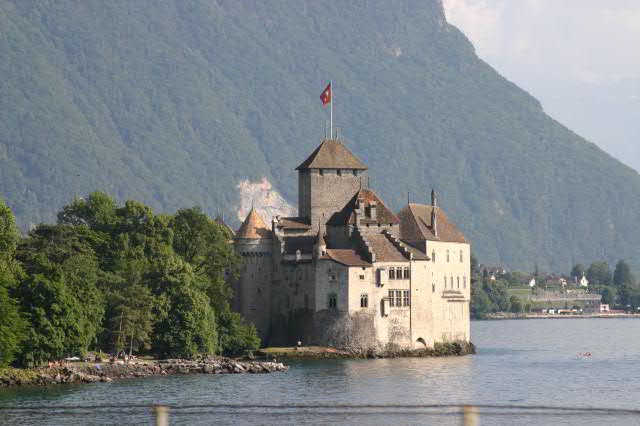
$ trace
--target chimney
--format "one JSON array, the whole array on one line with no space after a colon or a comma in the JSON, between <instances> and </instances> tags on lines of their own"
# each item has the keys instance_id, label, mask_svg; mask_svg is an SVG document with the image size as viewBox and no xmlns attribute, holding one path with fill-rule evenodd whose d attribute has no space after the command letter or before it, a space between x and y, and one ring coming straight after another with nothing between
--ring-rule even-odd
<instances>
[{"instance_id":1,"label":"chimney","mask_svg":"<svg viewBox=\"0 0 640 426\"><path fill-rule=\"evenodd\" d=\"M435 189L432 189L431 194L431 203L432 207L431 216L431 221L432 231L434 235L434 237L438 238L437 226L437 222L436 211L437 205L436 194Z\"/></svg>"}]
</instances>

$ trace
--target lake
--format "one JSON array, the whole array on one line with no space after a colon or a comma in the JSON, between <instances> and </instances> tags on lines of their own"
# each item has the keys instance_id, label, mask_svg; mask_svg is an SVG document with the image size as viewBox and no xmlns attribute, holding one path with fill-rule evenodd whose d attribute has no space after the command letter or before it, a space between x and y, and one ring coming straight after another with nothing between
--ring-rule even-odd
<instances>
[{"instance_id":1,"label":"lake","mask_svg":"<svg viewBox=\"0 0 640 426\"><path fill-rule=\"evenodd\" d=\"M639 409L640 402L640 321L636 319L539 319L539 320L472 321L472 338L478 349L477 355L455 358L412 358L369 360L333 360L292 362L290 372L259 375L193 375L124 380L106 384L64 385L41 388L0 389L0 406L34 407L41 411L23 412L0 410L0 423L12 425L73 424L151 424L154 419L147 408L117 408L96 412L72 409L57 412L50 407L96 404L164 404L195 407L172 411L171 424L363 424L461 424L461 418L450 410L438 409L437 413L405 407L334 408L337 405L483 404L540 405ZM509 425L519 423L580 424L595 425L621 422L639 424L640 417L613 413L581 413L566 415L480 409L481 424ZM245 404L286 405L282 408L251 407L242 409L196 407L203 404Z\"/></svg>"}]
</instances>

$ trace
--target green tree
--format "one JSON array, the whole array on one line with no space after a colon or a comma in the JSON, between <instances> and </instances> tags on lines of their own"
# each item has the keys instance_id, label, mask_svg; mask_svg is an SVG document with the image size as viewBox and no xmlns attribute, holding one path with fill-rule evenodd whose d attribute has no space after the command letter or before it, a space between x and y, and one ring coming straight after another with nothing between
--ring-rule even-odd
<instances>
[{"instance_id":1,"label":"green tree","mask_svg":"<svg viewBox=\"0 0 640 426\"><path fill-rule=\"evenodd\" d=\"M156 300L147 287L137 284L125 286L122 290L111 295L109 312L113 313L109 320L111 339L117 352L127 348L131 354L132 350L151 349L152 332L155 321L155 314Z\"/></svg>"},{"instance_id":2,"label":"green tree","mask_svg":"<svg viewBox=\"0 0 640 426\"><path fill-rule=\"evenodd\" d=\"M480 319L484 318L487 314L493 310L493 306L491 301L481 285L473 285L471 291L471 313L472 317Z\"/></svg>"},{"instance_id":3,"label":"green tree","mask_svg":"<svg viewBox=\"0 0 640 426\"><path fill-rule=\"evenodd\" d=\"M515 313L519 313L523 311L523 307L521 302L519 298L517 296L513 295L509 298L510 304L510 312Z\"/></svg>"},{"instance_id":4,"label":"green tree","mask_svg":"<svg viewBox=\"0 0 640 426\"><path fill-rule=\"evenodd\" d=\"M611 272L607 262L601 261L599 262L593 262L588 268L586 277L591 285L598 286L606 286L610 285L612 281Z\"/></svg>"},{"instance_id":5,"label":"green tree","mask_svg":"<svg viewBox=\"0 0 640 426\"><path fill-rule=\"evenodd\" d=\"M586 270L582 264L580 263L576 263L572 268L570 274L573 277L578 277L579 280L583 275L587 274L586 273Z\"/></svg>"},{"instance_id":6,"label":"green tree","mask_svg":"<svg viewBox=\"0 0 640 426\"><path fill-rule=\"evenodd\" d=\"M607 304L613 305L615 303L616 295L616 290L614 287L608 286L604 286L600 288L600 293L602 296L602 303Z\"/></svg>"},{"instance_id":7,"label":"green tree","mask_svg":"<svg viewBox=\"0 0 640 426\"><path fill-rule=\"evenodd\" d=\"M615 268L613 276L613 284L618 288L622 288L626 286L634 287L636 283L634 277L628 264L623 260L619 260Z\"/></svg>"},{"instance_id":8,"label":"green tree","mask_svg":"<svg viewBox=\"0 0 640 426\"><path fill-rule=\"evenodd\" d=\"M501 280L491 281L490 280L483 283L483 288L492 303L494 311L505 312L509 312L510 306L510 302L506 282Z\"/></svg>"},{"instance_id":9,"label":"green tree","mask_svg":"<svg viewBox=\"0 0 640 426\"><path fill-rule=\"evenodd\" d=\"M261 341L257 334L254 324L247 324L238 313L226 310L218 316L218 329L220 344L220 351L228 355L239 355L249 351L259 349Z\"/></svg>"}]
</instances>

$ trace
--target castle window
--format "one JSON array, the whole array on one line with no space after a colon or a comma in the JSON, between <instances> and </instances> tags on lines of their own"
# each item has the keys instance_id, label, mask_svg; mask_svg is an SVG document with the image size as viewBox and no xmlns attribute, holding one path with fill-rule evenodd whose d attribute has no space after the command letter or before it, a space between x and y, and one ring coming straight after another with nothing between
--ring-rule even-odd
<instances>
[{"instance_id":1,"label":"castle window","mask_svg":"<svg viewBox=\"0 0 640 426\"><path fill-rule=\"evenodd\" d=\"M447 279L445 275L444 280L444 287L446 290L447 286Z\"/></svg>"},{"instance_id":2,"label":"castle window","mask_svg":"<svg viewBox=\"0 0 640 426\"><path fill-rule=\"evenodd\" d=\"M465 275L463 278L463 288L467 289L466 288L467 280Z\"/></svg>"},{"instance_id":3,"label":"castle window","mask_svg":"<svg viewBox=\"0 0 640 426\"><path fill-rule=\"evenodd\" d=\"M446 251L446 259L447 263L450 262L450 253L448 249Z\"/></svg>"},{"instance_id":4,"label":"castle window","mask_svg":"<svg viewBox=\"0 0 640 426\"><path fill-rule=\"evenodd\" d=\"M354 169L353 171L353 175L356 176L357 176L358 172L358 171Z\"/></svg>"},{"instance_id":5,"label":"castle window","mask_svg":"<svg viewBox=\"0 0 640 426\"><path fill-rule=\"evenodd\" d=\"M328 297L328 307L329 309L333 309L337 308L337 296L335 293L331 293Z\"/></svg>"},{"instance_id":6,"label":"castle window","mask_svg":"<svg viewBox=\"0 0 640 426\"><path fill-rule=\"evenodd\" d=\"M404 270L404 279L409 279L410 277L410 269L409 267L405 267Z\"/></svg>"},{"instance_id":7,"label":"castle window","mask_svg":"<svg viewBox=\"0 0 640 426\"><path fill-rule=\"evenodd\" d=\"M340 169L337 170L337 175L340 176L342 176L342 170Z\"/></svg>"},{"instance_id":8,"label":"castle window","mask_svg":"<svg viewBox=\"0 0 640 426\"><path fill-rule=\"evenodd\" d=\"M395 273L395 269L394 267L390 267L389 270L389 279L395 279L396 277Z\"/></svg>"},{"instance_id":9,"label":"castle window","mask_svg":"<svg viewBox=\"0 0 640 426\"><path fill-rule=\"evenodd\" d=\"M453 276L451 276L450 279L450 284L452 290L453 288Z\"/></svg>"},{"instance_id":10,"label":"castle window","mask_svg":"<svg viewBox=\"0 0 640 426\"><path fill-rule=\"evenodd\" d=\"M434 262L435 264L436 260L436 253L434 249L432 252L432 262Z\"/></svg>"},{"instance_id":11,"label":"castle window","mask_svg":"<svg viewBox=\"0 0 640 426\"><path fill-rule=\"evenodd\" d=\"M368 306L368 294L364 293L362 295L361 293L360 306L362 308L367 308Z\"/></svg>"},{"instance_id":12,"label":"castle window","mask_svg":"<svg viewBox=\"0 0 640 426\"><path fill-rule=\"evenodd\" d=\"M460 256L460 261L462 264L463 260L463 252L461 249L459 254Z\"/></svg>"},{"instance_id":13,"label":"castle window","mask_svg":"<svg viewBox=\"0 0 640 426\"><path fill-rule=\"evenodd\" d=\"M365 279L365 275L359 275L360 280L364 280Z\"/></svg>"},{"instance_id":14,"label":"castle window","mask_svg":"<svg viewBox=\"0 0 640 426\"><path fill-rule=\"evenodd\" d=\"M436 284L434 283L432 283L432 293L435 293L436 288Z\"/></svg>"},{"instance_id":15,"label":"castle window","mask_svg":"<svg viewBox=\"0 0 640 426\"><path fill-rule=\"evenodd\" d=\"M403 293L403 306L410 306L410 291L408 290L404 290Z\"/></svg>"},{"instance_id":16,"label":"castle window","mask_svg":"<svg viewBox=\"0 0 640 426\"><path fill-rule=\"evenodd\" d=\"M458 275L457 280L457 287L459 290L460 286L460 278Z\"/></svg>"},{"instance_id":17,"label":"castle window","mask_svg":"<svg viewBox=\"0 0 640 426\"><path fill-rule=\"evenodd\" d=\"M390 307L394 307L395 305L395 300L394 295L395 297L395 291L393 290L389 290L388 295L389 301L389 305Z\"/></svg>"},{"instance_id":18,"label":"castle window","mask_svg":"<svg viewBox=\"0 0 640 426\"><path fill-rule=\"evenodd\" d=\"M324 171L323 169L319 169L319 175L322 176L324 175Z\"/></svg>"},{"instance_id":19,"label":"castle window","mask_svg":"<svg viewBox=\"0 0 640 426\"><path fill-rule=\"evenodd\" d=\"M403 301L402 297L402 293L404 293L400 290L396 290L395 293L395 302L396 306L400 307L403 306L402 301Z\"/></svg>"}]
</instances>

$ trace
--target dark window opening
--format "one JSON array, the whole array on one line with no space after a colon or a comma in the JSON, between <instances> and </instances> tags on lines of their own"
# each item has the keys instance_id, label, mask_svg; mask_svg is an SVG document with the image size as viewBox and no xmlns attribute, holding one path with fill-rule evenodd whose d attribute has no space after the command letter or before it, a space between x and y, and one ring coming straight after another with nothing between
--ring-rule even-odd
<instances>
[{"instance_id":1,"label":"dark window opening","mask_svg":"<svg viewBox=\"0 0 640 426\"><path fill-rule=\"evenodd\" d=\"M367 308L368 306L368 293L367 295L366 293L361 295L360 303L360 307L363 308Z\"/></svg>"},{"instance_id":2,"label":"dark window opening","mask_svg":"<svg viewBox=\"0 0 640 426\"><path fill-rule=\"evenodd\" d=\"M329 295L328 300L328 308L333 309L337 308L337 295L332 293L332 294Z\"/></svg>"}]
</instances>

